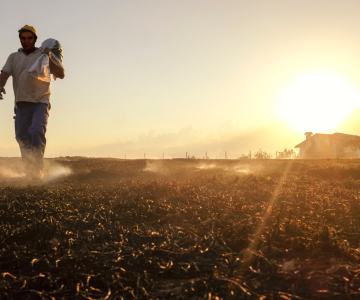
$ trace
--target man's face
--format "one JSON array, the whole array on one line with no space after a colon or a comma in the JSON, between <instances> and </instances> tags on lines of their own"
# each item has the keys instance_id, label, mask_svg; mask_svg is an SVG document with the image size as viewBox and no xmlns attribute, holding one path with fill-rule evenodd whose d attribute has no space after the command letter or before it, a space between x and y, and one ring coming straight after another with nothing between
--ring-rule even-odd
<instances>
[{"instance_id":1,"label":"man's face","mask_svg":"<svg viewBox=\"0 0 360 300\"><path fill-rule=\"evenodd\" d=\"M24 50L27 51L32 50L35 46L36 39L34 35L34 33L30 32L23 32L20 34L20 38L21 44Z\"/></svg>"}]
</instances>

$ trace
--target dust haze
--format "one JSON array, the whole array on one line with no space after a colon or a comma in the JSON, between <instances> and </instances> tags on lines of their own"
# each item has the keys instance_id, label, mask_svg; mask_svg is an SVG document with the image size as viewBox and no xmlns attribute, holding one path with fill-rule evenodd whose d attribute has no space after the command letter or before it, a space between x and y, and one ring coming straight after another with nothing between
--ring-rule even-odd
<instances>
[{"instance_id":1,"label":"dust haze","mask_svg":"<svg viewBox=\"0 0 360 300\"><path fill-rule=\"evenodd\" d=\"M22 162L21 158L0 158L0 183L20 185L35 184L37 183L37 181L33 181L26 177L26 170ZM58 163L51 159L45 159L44 161L45 167L44 167L42 183L48 183L60 178L68 176L72 173L71 169Z\"/></svg>"}]
</instances>

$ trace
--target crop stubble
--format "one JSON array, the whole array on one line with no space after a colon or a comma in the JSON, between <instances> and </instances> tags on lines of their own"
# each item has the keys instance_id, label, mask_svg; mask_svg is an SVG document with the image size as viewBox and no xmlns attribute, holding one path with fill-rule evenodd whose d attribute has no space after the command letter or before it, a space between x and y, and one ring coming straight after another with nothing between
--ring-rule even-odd
<instances>
[{"instance_id":1,"label":"crop stubble","mask_svg":"<svg viewBox=\"0 0 360 300\"><path fill-rule=\"evenodd\" d=\"M47 159L46 166L56 165L73 170L72 174L60 177L42 184L23 181L18 178L0 178L0 299L217 299L325 299L358 299L360 295L360 217L360 160L317 160L301 161L269 160L265 161L203 160L134 160L77 158ZM18 160L1 158L0 166L14 167Z\"/></svg>"}]
</instances>

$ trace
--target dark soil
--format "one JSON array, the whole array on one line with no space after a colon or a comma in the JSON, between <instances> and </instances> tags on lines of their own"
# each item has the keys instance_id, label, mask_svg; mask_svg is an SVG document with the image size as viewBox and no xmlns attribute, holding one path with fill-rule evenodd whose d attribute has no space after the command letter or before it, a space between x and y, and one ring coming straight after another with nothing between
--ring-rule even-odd
<instances>
[{"instance_id":1,"label":"dark soil","mask_svg":"<svg viewBox=\"0 0 360 300\"><path fill-rule=\"evenodd\" d=\"M0 158L0 299L360 299L360 160L130 160L67 157L47 160L43 182L32 181L21 176L24 171L19 159Z\"/></svg>"}]
</instances>

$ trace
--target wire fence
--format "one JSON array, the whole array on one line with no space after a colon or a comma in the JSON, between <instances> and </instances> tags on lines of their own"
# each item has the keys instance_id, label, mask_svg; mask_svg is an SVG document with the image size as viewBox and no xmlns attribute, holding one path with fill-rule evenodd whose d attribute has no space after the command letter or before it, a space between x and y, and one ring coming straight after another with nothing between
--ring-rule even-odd
<instances>
[{"instance_id":1,"label":"wire fence","mask_svg":"<svg viewBox=\"0 0 360 300\"><path fill-rule=\"evenodd\" d=\"M110 155L106 156L107 158L130 159L280 159L299 158L299 153L294 151L287 155L282 151L268 152L260 150L256 151L250 151L247 153L242 153L238 154L225 151L220 153L200 152L167 153L166 152L160 153L156 152L154 153L144 153L115 155Z\"/></svg>"},{"instance_id":2,"label":"wire fence","mask_svg":"<svg viewBox=\"0 0 360 300\"><path fill-rule=\"evenodd\" d=\"M291 159L299 158L299 152L293 150L289 153L282 151L268 152L260 150L255 151L250 151L246 153L240 153L224 151L215 153L206 151L202 152L196 151L193 152L189 151L173 153L161 152L149 152L140 153L138 152L126 153L115 155L110 154L105 156L99 155L92 156L80 155L80 156L88 157L101 158L134 159L132 160L139 159L234 159L232 160L241 159L286 159L293 158ZM17 155L7 155L3 153L0 157L20 157ZM63 155L62 157L75 157L79 155ZM45 157L50 158L55 156L45 154Z\"/></svg>"}]
</instances>

